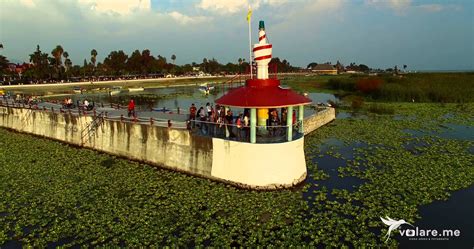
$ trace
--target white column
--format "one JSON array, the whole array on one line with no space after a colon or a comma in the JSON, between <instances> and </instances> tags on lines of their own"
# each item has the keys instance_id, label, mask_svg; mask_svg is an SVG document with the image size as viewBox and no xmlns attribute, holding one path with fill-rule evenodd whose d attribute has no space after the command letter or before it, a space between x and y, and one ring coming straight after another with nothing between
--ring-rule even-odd
<instances>
[{"instance_id":1,"label":"white column","mask_svg":"<svg viewBox=\"0 0 474 249\"><path fill-rule=\"evenodd\" d=\"M252 143L256 143L256 125L257 121L256 108L251 108L250 111L250 142Z\"/></svg>"},{"instance_id":2,"label":"white column","mask_svg":"<svg viewBox=\"0 0 474 249\"><path fill-rule=\"evenodd\" d=\"M299 126L299 131L300 133L304 133L304 129L303 125L304 119L304 105L300 105L299 108L298 118Z\"/></svg>"},{"instance_id":3,"label":"white column","mask_svg":"<svg viewBox=\"0 0 474 249\"><path fill-rule=\"evenodd\" d=\"M292 141L292 135L293 137L292 130L292 126L293 108L292 106L288 106L287 109L287 141Z\"/></svg>"}]
</instances>

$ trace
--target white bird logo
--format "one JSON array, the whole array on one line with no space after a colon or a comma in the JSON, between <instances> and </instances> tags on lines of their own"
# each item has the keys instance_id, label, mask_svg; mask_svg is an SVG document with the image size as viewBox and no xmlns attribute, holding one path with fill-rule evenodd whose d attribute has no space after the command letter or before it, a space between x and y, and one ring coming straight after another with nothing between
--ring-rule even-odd
<instances>
[{"instance_id":1,"label":"white bird logo","mask_svg":"<svg viewBox=\"0 0 474 249\"><path fill-rule=\"evenodd\" d=\"M386 219L385 219L381 217L380 218L384 224L385 224L390 227L389 228L387 233L385 242L387 242L389 238L392 231L398 229L398 227L404 224L407 224L413 227L414 226L402 219L397 221L392 219L387 216L386 215Z\"/></svg>"}]
</instances>

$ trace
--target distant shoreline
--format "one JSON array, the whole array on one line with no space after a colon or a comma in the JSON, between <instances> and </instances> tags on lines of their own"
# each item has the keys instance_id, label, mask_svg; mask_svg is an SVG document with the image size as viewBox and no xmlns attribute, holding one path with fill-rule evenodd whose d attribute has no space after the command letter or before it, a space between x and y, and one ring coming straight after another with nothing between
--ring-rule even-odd
<instances>
[{"instance_id":1,"label":"distant shoreline","mask_svg":"<svg viewBox=\"0 0 474 249\"><path fill-rule=\"evenodd\" d=\"M224 77L220 77L210 76L208 77L190 77L168 78L160 78L144 79L122 80L98 81L72 82L68 82L60 83L62 82L54 83L34 84L12 85L1 85L0 88L6 90L25 90L30 89L53 88L71 87L78 86L89 86L87 87L96 86L133 86L142 83L167 83L169 85L176 85L174 84L169 84L170 83L175 83L175 81L184 81L188 80L194 81L194 80L198 81L214 79L215 80L221 80L230 78L230 76Z\"/></svg>"},{"instance_id":2,"label":"distant shoreline","mask_svg":"<svg viewBox=\"0 0 474 249\"><path fill-rule=\"evenodd\" d=\"M415 70L415 73L474 73L474 69L469 69L467 70Z\"/></svg>"}]
</instances>

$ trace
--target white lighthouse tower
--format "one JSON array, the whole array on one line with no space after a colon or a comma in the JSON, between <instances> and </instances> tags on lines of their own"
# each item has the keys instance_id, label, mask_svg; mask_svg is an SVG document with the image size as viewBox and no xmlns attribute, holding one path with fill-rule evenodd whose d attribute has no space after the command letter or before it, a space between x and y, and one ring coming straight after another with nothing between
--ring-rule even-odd
<instances>
[{"instance_id":1,"label":"white lighthouse tower","mask_svg":"<svg viewBox=\"0 0 474 249\"><path fill-rule=\"evenodd\" d=\"M272 56L272 44L269 44L266 35L264 21L260 21L259 24L259 43L255 44L253 49L255 60L257 64L257 79L268 79L268 65L271 60Z\"/></svg>"}]
</instances>

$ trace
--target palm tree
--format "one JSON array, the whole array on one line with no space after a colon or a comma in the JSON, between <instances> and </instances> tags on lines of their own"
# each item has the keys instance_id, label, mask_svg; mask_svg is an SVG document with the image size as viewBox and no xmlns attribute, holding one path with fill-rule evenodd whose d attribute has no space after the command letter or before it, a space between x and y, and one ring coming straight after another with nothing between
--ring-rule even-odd
<instances>
[{"instance_id":1,"label":"palm tree","mask_svg":"<svg viewBox=\"0 0 474 249\"><path fill-rule=\"evenodd\" d=\"M98 54L96 49L92 49L91 52L91 61L95 69L96 63L96 58Z\"/></svg>"},{"instance_id":2,"label":"palm tree","mask_svg":"<svg viewBox=\"0 0 474 249\"><path fill-rule=\"evenodd\" d=\"M69 55L67 51L64 51L62 55L65 59L65 62L66 72L68 68L66 64L66 60L68 59Z\"/></svg>"},{"instance_id":3,"label":"palm tree","mask_svg":"<svg viewBox=\"0 0 474 249\"><path fill-rule=\"evenodd\" d=\"M171 58L173 62L174 65L175 63L176 57L177 56L173 54L171 57Z\"/></svg>"},{"instance_id":4,"label":"palm tree","mask_svg":"<svg viewBox=\"0 0 474 249\"><path fill-rule=\"evenodd\" d=\"M61 72L62 60L61 58L64 52L64 50L61 45L57 45L52 51L51 53L55 59L56 65L56 67L58 71L58 78L61 78Z\"/></svg>"},{"instance_id":5,"label":"palm tree","mask_svg":"<svg viewBox=\"0 0 474 249\"><path fill-rule=\"evenodd\" d=\"M3 44L0 43L0 49L3 49L4 48Z\"/></svg>"},{"instance_id":6,"label":"palm tree","mask_svg":"<svg viewBox=\"0 0 474 249\"><path fill-rule=\"evenodd\" d=\"M52 51L51 53L55 59L56 60L56 64L58 68L62 65L62 61L61 58L64 52L64 51L61 45L57 45Z\"/></svg>"}]
</instances>

